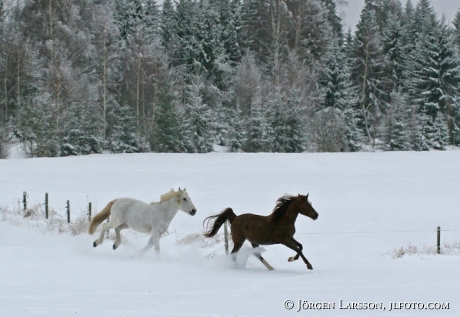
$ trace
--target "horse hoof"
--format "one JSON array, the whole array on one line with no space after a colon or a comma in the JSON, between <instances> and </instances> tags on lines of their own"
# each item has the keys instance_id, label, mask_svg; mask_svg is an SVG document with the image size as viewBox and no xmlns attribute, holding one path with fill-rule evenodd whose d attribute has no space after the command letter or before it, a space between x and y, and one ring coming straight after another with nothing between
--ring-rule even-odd
<instances>
[{"instance_id":1,"label":"horse hoof","mask_svg":"<svg viewBox=\"0 0 460 317\"><path fill-rule=\"evenodd\" d=\"M113 244L113 250L116 250L118 246L115 244Z\"/></svg>"},{"instance_id":2,"label":"horse hoof","mask_svg":"<svg viewBox=\"0 0 460 317\"><path fill-rule=\"evenodd\" d=\"M94 248L98 246L96 242L97 241L93 242L93 246Z\"/></svg>"},{"instance_id":3,"label":"horse hoof","mask_svg":"<svg viewBox=\"0 0 460 317\"><path fill-rule=\"evenodd\" d=\"M307 265L307 267L309 270L313 270L313 267L311 265Z\"/></svg>"},{"instance_id":4,"label":"horse hoof","mask_svg":"<svg viewBox=\"0 0 460 317\"><path fill-rule=\"evenodd\" d=\"M288 260L288 262L293 262L294 261L294 257L289 257Z\"/></svg>"}]
</instances>

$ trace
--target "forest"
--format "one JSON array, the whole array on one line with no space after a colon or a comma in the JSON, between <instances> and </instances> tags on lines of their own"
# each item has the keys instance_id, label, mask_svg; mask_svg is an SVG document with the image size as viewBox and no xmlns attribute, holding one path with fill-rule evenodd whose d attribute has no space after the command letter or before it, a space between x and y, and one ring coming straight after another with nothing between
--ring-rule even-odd
<instances>
[{"instance_id":1,"label":"forest","mask_svg":"<svg viewBox=\"0 0 460 317\"><path fill-rule=\"evenodd\" d=\"M400 151L442 150L460 145L460 10L451 24L438 17L430 1L366 0L355 30L345 30L336 8L343 0L167 0L159 4L154 0L0 0L0 158L6 158L9 146L19 144L28 157L49 157L103 153L175 152L206 153L219 146L230 152L347 152L367 150Z\"/></svg>"}]
</instances>

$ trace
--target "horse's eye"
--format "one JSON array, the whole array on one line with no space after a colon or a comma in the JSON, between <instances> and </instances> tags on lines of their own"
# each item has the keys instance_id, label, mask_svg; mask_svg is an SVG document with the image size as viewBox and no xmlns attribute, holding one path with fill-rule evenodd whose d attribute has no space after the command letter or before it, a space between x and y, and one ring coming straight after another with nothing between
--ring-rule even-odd
<instances>
[{"instance_id":1,"label":"horse's eye","mask_svg":"<svg viewBox=\"0 0 460 317\"><path fill-rule=\"evenodd\" d=\"M187 199L185 198L183 198L183 201L187 201Z\"/></svg>"}]
</instances>

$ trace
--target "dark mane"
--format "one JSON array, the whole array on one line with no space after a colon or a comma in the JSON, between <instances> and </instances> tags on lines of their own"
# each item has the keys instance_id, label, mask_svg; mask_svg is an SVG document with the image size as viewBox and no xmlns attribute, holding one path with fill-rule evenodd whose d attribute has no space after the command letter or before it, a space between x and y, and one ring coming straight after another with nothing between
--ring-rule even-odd
<instances>
[{"instance_id":1,"label":"dark mane","mask_svg":"<svg viewBox=\"0 0 460 317\"><path fill-rule=\"evenodd\" d=\"M274 220L277 220L283 217L286 211L290 205L298 196L284 195L278 199L275 207L273 210L272 215Z\"/></svg>"}]
</instances>

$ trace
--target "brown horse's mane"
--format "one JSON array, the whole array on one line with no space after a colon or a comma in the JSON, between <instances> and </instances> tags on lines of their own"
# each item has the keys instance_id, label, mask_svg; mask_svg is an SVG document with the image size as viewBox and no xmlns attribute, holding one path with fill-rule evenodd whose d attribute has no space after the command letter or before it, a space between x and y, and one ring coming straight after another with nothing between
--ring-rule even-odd
<instances>
[{"instance_id":1,"label":"brown horse's mane","mask_svg":"<svg viewBox=\"0 0 460 317\"><path fill-rule=\"evenodd\" d=\"M277 220L283 217L285 214L290 205L294 200L298 198L298 196L284 195L278 199L275 207L273 210L272 214L271 214L274 220Z\"/></svg>"}]
</instances>

